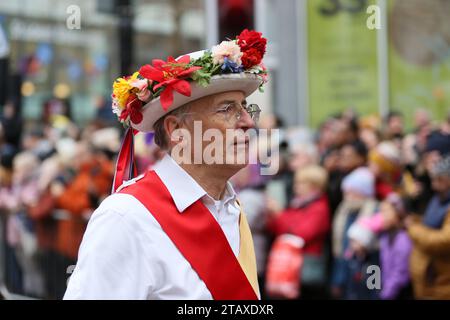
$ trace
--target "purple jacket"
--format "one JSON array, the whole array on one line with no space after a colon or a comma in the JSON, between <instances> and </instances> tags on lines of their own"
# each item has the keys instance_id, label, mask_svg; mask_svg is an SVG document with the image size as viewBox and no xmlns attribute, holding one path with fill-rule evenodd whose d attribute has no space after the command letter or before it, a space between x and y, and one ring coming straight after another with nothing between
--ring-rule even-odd
<instances>
[{"instance_id":1,"label":"purple jacket","mask_svg":"<svg viewBox=\"0 0 450 320\"><path fill-rule=\"evenodd\" d=\"M410 280L409 265L409 259L412 248L412 242L405 230L400 230L394 237L391 244L389 238L391 237L387 234L382 234L380 238L380 251L381 265L382 287L380 295L381 299L395 299L403 288L407 286Z\"/></svg>"}]
</instances>

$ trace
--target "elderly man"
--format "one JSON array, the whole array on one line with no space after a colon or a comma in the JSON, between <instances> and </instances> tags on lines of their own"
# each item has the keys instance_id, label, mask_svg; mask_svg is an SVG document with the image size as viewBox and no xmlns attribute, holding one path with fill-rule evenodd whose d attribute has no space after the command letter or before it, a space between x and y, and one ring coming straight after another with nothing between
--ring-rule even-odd
<instances>
[{"instance_id":1,"label":"elderly man","mask_svg":"<svg viewBox=\"0 0 450 320\"><path fill-rule=\"evenodd\" d=\"M197 52L174 59L169 57L167 61L153 60L153 64L144 66L132 76L118 79L114 82L113 108L120 121L130 125L119 154L112 195L108 197L92 215L81 245L75 270L69 282L64 299L256 299L260 298L252 239L245 215L228 180L249 162L223 161L231 153L237 160L240 154L248 152L248 138L225 139L228 130L245 132L254 127L261 110L255 105L247 105L246 98L265 82L267 73L261 63L267 42L258 32L245 30L234 40L225 41L208 51ZM142 132L155 131L155 142L167 151L167 155L149 171L139 177L123 182L135 173L133 161L133 134L136 129ZM217 137L222 137L213 157L217 160L203 159L194 162L196 146L203 156L210 145L195 139L197 124L201 123L201 135L210 129L214 129ZM174 150L181 150L185 153L182 157Z\"/></svg>"}]
</instances>

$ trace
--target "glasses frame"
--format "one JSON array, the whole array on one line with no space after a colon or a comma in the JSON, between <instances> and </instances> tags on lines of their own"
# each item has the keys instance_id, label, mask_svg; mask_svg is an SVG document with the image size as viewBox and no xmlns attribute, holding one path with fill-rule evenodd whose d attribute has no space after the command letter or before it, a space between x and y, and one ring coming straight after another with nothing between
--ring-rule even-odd
<instances>
[{"instance_id":1,"label":"glasses frame","mask_svg":"<svg viewBox=\"0 0 450 320\"><path fill-rule=\"evenodd\" d=\"M241 103L236 102L232 102L226 104L222 107L215 111L214 114L218 114L222 112L227 112L227 109L231 106L238 106L240 111L234 112L236 114L234 115L236 122L240 120L242 117L243 110L244 110L248 113L250 117L254 122L256 124L259 120L260 115L261 111L260 107L256 104L252 103L253 104L244 105ZM229 118L226 120L228 121L231 119Z\"/></svg>"}]
</instances>

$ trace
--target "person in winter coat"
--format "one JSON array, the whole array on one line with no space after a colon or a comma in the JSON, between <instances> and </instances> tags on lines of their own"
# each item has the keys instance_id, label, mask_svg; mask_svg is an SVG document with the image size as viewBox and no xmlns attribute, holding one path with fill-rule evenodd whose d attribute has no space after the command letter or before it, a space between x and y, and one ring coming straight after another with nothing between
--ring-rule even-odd
<instances>
[{"instance_id":1,"label":"person in winter coat","mask_svg":"<svg viewBox=\"0 0 450 320\"><path fill-rule=\"evenodd\" d=\"M373 217L365 217L360 218L352 224L348 230L347 235L349 243L344 253L343 262L338 270L339 276L342 280L340 288L342 289L341 297L348 300L375 300L379 298L380 289L376 284L377 279L368 279L372 276L370 267L379 264L377 245L377 237L376 230L373 229L371 221ZM373 284L373 287L369 287L369 283Z\"/></svg>"},{"instance_id":2,"label":"person in winter coat","mask_svg":"<svg viewBox=\"0 0 450 320\"><path fill-rule=\"evenodd\" d=\"M407 232L404 227L404 221L406 214L405 208L403 200L398 194L392 193L380 204L380 216L382 219L382 227L383 231L380 236L380 253L382 288L380 294L380 298L386 300L403 299L412 299L412 291L410 281L409 261L412 248L412 242Z\"/></svg>"},{"instance_id":3,"label":"person in winter coat","mask_svg":"<svg viewBox=\"0 0 450 320\"><path fill-rule=\"evenodd\" d=\"M348 267L345 258L345 253L349 247L348 231L351 225L358 219L364 217L370 217L377 211L378 203L375 199L375 178L371 171L366 167L362 167L355 170L344 178L342 185L342 189L344 196L344 200L339 206L333 219L332 230L332 247L333 259L331 277L331 294L336 298L342 298L344 293L345 280L342 276L344 270Z\"/></svg>"},{"instance_id":4,"label":"person in winter coat","mask_svg":"<svg viewBox=\"0 0 450 320\"><path fill-rule=\"evenodd\" d=\"M439 161L432 172L432 184L435 194L429 203L422 221L416 216L410 218L406 221L408 228L408 232L413 242L413 251L411 255L410 264L411 274L415 298L422 299L450 299L450 156Z\"/></svg>"},{"instance_id":5,"label":"person in winter coat","mask_svg":"<svg viewBox=\"0 0 450 320\"><path fill-rule=\"evenodd\" d=\"M103 197L107 196L110 191L113 172L113 164L102 153L95 150L85 142L80 142L78 148L78 160L79 166L73 180L68 181L65 187L56 199L57 208L64 210L69 214L58 222L57 249L61 255L75 262L77 258L79 247L89 218L89 214L94 210Z\"/></svg>"},{"instance_id":6,"label":"person in winter coat","mask_svg":"<svg viewBox=\"0 0 450 320\"><path fill-rule=\"evenodd\" d=\"M369 152L369 162L368 166L375 176L376 199L383 200L391 193L395 191L399 188L401 179L401 158L400 150L393 142L387 141L383 141L375 148Z\"/></svg>"},{"instance_id":7,"label":"person in winter coat","mask_svg":"<svg viewBox=\"0 0 450 320\"><path fill-rule=\"evenodd\" d=\"M324 191L327 181L327 173L322 167L315 165L310 165L296 172L295 177L294 188L295 196L287 210L277 211L269 204L270 215L268 223L268 228L276 236L284 234L292 234L302 239L304 244L303 246L304 262L302 272L302 296L305 298L314 297L323 295L322 288L326 280L326 236L330 229L330 212L327 198Z\"/></svg>"}]
</instances>

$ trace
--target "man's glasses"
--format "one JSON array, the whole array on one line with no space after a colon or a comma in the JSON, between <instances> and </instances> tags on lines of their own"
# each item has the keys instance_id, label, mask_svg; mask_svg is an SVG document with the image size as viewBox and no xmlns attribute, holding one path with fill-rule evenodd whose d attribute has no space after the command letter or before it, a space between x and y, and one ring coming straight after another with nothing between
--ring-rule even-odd
<instances>
[{"instance_id":1,"label":"man's glasses","mask_svg":"<svg viewBox=\"0 0 450 320\"><path fill-rule=\"evenodd\" d=\"M241 103L233 102L225 105L214 112L224 117L227 122L230 122L233 118L236 122L241 119L243 111L247 112L250 116L254 123L257 123L259 119L261 111L260 107L256 104L242 105Z\"/></svg>"}]
</instances>

